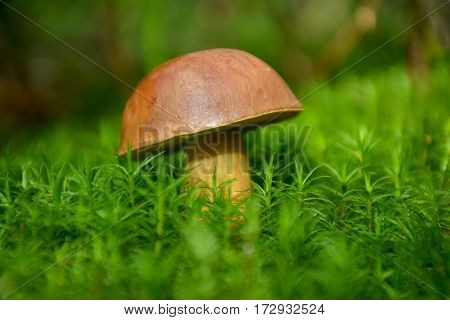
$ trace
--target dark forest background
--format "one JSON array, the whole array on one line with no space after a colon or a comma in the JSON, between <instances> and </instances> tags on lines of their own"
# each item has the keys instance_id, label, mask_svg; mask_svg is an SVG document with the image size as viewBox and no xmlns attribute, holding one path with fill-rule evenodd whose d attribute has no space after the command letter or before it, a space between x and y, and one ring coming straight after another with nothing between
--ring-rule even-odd
<instances>
[{"instance_id":1,"label":"dark forest background","mask_svg":"<svg viewBox=\"0 0 450 320\"><path fill-rule=\"evenodd\" d=\"M271 64L289 83L294 90L314 81L320 82L337 74L378 46L407 28L444 2L440 0L250 0L158 0L58 1L54 0L40 1L15 0L6 2L38 24L75 48L125 82L133 86L152 68L168 59L189 52L208 48L223 47L238 48L252 53ZM121 83L4 4L0 3L0 123L1 145L18 131L34 129L63 120L82 121L87 125L106 115L120 114L131 89ZM450 9L446 6L404 34L358 66L353 72L362 72L395 64L404 64L411 76L426 81L430 67L435 61L448 58Z\"/></svg>"}]
</instances>

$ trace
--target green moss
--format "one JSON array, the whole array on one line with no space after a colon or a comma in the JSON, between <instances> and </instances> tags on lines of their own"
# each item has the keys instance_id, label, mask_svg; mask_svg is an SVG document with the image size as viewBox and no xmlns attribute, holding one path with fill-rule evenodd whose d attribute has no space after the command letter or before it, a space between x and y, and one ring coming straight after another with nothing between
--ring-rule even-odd
<instances>
[{"instance_id":1,"label":"green moss","mask_svg":"<svg viewBox=\"0 0 450 320\"><path fill-rule=\"evenodd\" d=\"M140 163L130 161L118 162L114 155L117 144L118 118L102 120L97 131L86 131L82 125L67 125L50 129L36 136L25 133L4 148L0 157L0 297L9 299L90 298L115 299L226 298L335 299L444 298L450 296L449 210L450 206L448 160L450 78L447 64L435 66L428 86L412 85L401 68L363 76L349 75L318 91L303 102L307 110L299 117L282 125L295 130L288 134L278 134L276 143L269 143L278 127L270 125L248 134L247 139L256 190L243 213L229 202L218 199L212 203L196 199L193 190L184 188L183 153L156 156ZM231 227L232 216L245 216L245 222ZM305 95L315 87L302 89ZM205 204L211 209L207 212L201 211Z\"/></svg>"}]
</instances>

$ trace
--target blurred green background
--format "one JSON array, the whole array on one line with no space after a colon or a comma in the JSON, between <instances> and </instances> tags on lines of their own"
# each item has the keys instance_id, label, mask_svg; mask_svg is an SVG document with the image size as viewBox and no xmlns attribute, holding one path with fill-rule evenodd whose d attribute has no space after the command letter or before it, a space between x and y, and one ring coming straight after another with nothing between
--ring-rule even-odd
<instances>
[{"instance_id":1,"label":"blurred green background","mask_svg":"<svg viewBox=\"0 0 450 320\"><path fill-rule=\"evenodd\" d=\"M272 65L288 82L295 92L304 85L330 78L406 28L444 2L439 0L236 0L138 0L78 1L74 2L50 0L44 1L13 0L7 2L22 13L128 83L133 86L152 68L168 59L191 51L219 47L239 48L250 52ZM79 119L85 123L96 123L100 117L120 114L131 90L3 4L0 5L0 121L1 145L18 132L65 120ZM353 72L363 72L400 64L423 79L427 77L429 69L436 61L448 58L449 36L449 5L430 17L354 68Z\"/></svg>"}]
</instances>

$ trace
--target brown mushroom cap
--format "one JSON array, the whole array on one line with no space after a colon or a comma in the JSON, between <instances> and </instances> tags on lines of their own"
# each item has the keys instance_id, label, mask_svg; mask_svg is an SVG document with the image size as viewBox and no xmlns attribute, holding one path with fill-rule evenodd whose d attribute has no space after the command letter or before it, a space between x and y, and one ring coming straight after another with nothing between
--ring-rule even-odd
<instances>
[{"instance_id":1,"label":"brown mushroom cap","mask_svg":"<svg viewBox=\"0 0 450 320\"><path fill-rule=\"evenodd\" d=\"M121 143L117 154L121 155L126 154L129 142L133 151L142 151L152 147L159 146L180 137L185 137L214 129L246 123L258 124L276 117L277 119L296 114L301 111L301 105L282 78L268 65L254 56L243 51L231 49L213 49L186 54L169 61L157 67L141 81L127 102L123 115Z\"/></svg>"}]
</instances>

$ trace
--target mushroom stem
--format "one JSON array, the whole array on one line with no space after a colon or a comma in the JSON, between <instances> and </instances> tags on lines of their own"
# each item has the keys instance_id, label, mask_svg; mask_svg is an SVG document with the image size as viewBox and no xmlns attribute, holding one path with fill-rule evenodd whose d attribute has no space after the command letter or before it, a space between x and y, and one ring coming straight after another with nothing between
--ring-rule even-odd
<instances>
[{"instance_id":1,"label":"mushroom stem","mask_svg":"<svg viewBox=\"0 0 450 320\"><path fill-rule=\"evenodd\" d=\"M190 172L188 180L188 184L199 184L199 196L207 196L211 201L213 197L211 189L218 186L224 197L230 199L235 204L250 194L251 188L251 181L249 173L249 166L246 151L241 139L241 134L239 130L227 130L199 136L193 141L187 145L185 149L188 157L186 167Z\"/></svg>"}]
</instances>

